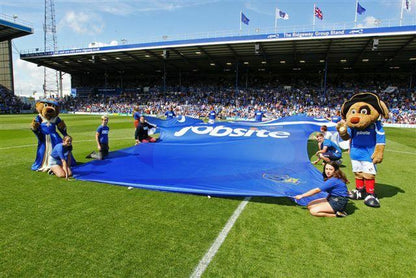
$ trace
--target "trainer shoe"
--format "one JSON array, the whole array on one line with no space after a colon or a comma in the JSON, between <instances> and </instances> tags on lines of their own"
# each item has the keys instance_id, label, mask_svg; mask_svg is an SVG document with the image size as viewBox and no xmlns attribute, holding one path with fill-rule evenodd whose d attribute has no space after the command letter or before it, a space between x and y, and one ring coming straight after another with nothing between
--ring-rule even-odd
<instances>
[{"instance_id":1,"label":"trainer shoe","mask_svg":"<svg viewBox=\"0 0 416 278\"><path fill-rule=\"evenodd\" d=\"M92 154L94 153L94 151L92 152L85 157L88 159L92 158Z\"/></svg>"},{"instance_id":2,"label":"trainer shoe","mask_svg":"<svg viewBox=\"0 0 416 278\"><path fill-rule=\"evenodd\" d=\"M376 208L379 208L380 207L380 203L378 198L374 195L372 194L368 194L364 201L364 203L368 206Z\"/></svg>"},{"instance_id":3,"label":"trainer shoe","mask_svg":"<svg viewBox=\"0 0 416 278\"><path fill-rule=\"evenodd\" d=\"M342 159L338 159L340 160L336 160L336 164L339 166L343 165L342 164Z\"/></svg>"},{"instance_id":4,"label":"trainer shoe","mask_svg":"<svg viewBox=\"0 0 416 278\"><path fill-rule=\"evenodd\" d=\"M348 214L344 211L338 211L335 213L337 218L338 216L340 218L348 216Z\"/></svg>"},{"instance_id":5,"label":"trainer shoe","mask_svg":"<svg viewBox=\"0 0 416 278\"><path fill-rule=\"evenodd\" d=\"M364 190L361 190L355 189L353 190L348 192L349 198L355 200L361 200L365 198L365 194L366 194Z\"/></svg>"}]
</instances>

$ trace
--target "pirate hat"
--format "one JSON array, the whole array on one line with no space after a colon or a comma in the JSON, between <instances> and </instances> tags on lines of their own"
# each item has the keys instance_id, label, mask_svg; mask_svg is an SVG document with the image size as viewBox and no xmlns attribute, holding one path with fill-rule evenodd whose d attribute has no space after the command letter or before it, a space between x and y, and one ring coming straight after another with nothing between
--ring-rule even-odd
<instances>
[{"instance_id":1,"label":"pirate hat","mask_svg":"<svg viewBox=\"0 0 416 278\"><path fill-rule=\"evenodd\" d=\"M341 114L344 119L349 110L352 105L358 102L362 102L367 103L371 105L378 111L380 115L382 115L386 117L386 114L388 117L388 111L386 105L382 102L377 94L368 92L366 93L359 93L354 95L347 101L342 105L341 110Z\"/></svg>"}]
</instances>

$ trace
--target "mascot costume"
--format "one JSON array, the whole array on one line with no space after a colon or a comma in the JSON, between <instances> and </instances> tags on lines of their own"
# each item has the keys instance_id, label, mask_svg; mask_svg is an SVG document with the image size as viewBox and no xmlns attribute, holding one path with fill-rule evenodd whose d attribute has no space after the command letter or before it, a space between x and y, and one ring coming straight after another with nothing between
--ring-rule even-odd
<instances>
[{"instance_id":1,"label":"mascot costume","mask_svg":"<svg viewBox=\"0 0 416 278\"><path fill-rule=\"evenodd\" d=\"M48 162L50 153L55 145L62 142L62 139L56 130L57 127L63 136L67 136L66 126L63 120L59 119L59 106L57 102L52 100L41 100L36 103L36 109L38 113L35 119L32 120L31 128L38 140L36 159L31 168L33 171L42 171L44 172L49 170Z\"/></svg>"},{"instance_id":2,"label":"mascot costume","mask_svg":"<svg viewBox=\"0 0 416 278\"><path fill-rule=\"evenodd\" d=\"M350 154L352 166L356 181L356 189L349 192L349 197L356 200L363 199L365 204L371 207L380 207L380 203L374 192L376 171L376 164L382 162L385 145L385 133L382 126L381 117L388 119L389 111L384 102L380 100L378 95L373 93L359 93L354 95L342 105L341 110L342 117L346 122L342 121L337 124L337 129L342 140L350 140Z\"/></svg>"}]
</instances>

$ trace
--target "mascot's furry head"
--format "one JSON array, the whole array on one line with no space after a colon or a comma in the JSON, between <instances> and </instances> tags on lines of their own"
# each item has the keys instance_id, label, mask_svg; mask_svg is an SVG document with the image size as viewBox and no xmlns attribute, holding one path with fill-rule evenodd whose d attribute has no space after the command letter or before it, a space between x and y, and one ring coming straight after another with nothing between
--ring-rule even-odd
<instances>
[{"instance_id":1,"label":"mascot's furry head","mask_svg":"<svg viewBox=\"0 0 416 278\"><path fill-rule=\"evenodd\" d=\"M385 103L381 101L378 95L374 93L359 93L354 95L347 101L343 104L341 108L341 112L342 118L346 120L347 127L354 128L361 130L367 128L371 124L377 121L380 117L389 118L389 111Z\"/></svg>"},{"instance_id":2,"label":"mascot's furry head","mask_svg":"<svg viewBox=\"0 0 416 278\"><path fill-rule=\"evenodd\" d=\"M59 108L59 103L54 100L39 100L36 104L36 109L39 114L48 120L50 120L58 116L60 111Z\"/></svg>"}]
</instances>

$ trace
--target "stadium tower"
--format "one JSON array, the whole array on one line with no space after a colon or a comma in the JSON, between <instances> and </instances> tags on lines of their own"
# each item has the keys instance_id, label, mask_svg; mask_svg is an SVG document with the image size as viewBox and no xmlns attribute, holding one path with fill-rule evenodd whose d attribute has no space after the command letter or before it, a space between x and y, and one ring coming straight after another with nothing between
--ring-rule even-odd
<instances>
[{"instance_id":1,"label":"stadium tower","mask_svg":"<svg viewBox=\"0 0 416 278\"><path fill-rule=\"evenodd\" d=\"M44 52L57 50L56 21L55 20L55 9L54 0L45 0L44 25L43 27L44 31ZM62 97L62 73L50 68L44 67L44 81L43 85L44 97L49 97L53 95Z\"/></svg>"}]
</instances>

